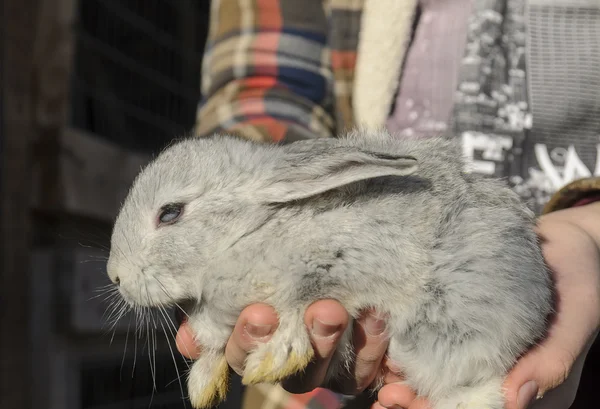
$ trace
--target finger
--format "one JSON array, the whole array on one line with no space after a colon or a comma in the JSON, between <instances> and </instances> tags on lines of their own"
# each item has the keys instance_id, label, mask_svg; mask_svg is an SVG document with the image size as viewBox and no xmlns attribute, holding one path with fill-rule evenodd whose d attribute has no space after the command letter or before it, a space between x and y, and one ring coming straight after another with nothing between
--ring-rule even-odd
<instances>
[{"instance_id":1,"label":"finger","mask_svg":"<svg viewBox=\"0 0 600 409\"><path fill-rule=\"evenodd\" d=\"M197 359L200 355L201 349L195 342L193 334L187 322L183 322L180 326L176 335L176 345L179 352L184 356L189 359Z\"/></svg>"},{"instance_id":2,"label":"finger","mask_svg":"<svg viewBox=\"0 0 600 409\"><path fill-rule=\"evenodd\" d=\"M351 394L359 393L366 389L374 380L381 370L381 365L387 349L388 341L385 318L378 316L374 310L367 310L359 319L354 322L353 335L353 345L355 346L356 358L353 370L353 377L341 385L342 393Z\"/></svg>"},{"instance_id":3,"label":"finger","mask_svg":"<svg viewBox=\"0 0 600 409\"><path fill-rule=\"evenodd\" d=\"M233 370L240 375L243 373L246 358L249 352L254 348L257 343L266 342L270 339L278 324L278 318L277 314L273 308L264 304L255 304L244 309L238 318L232 334L227 344L225 352L227 361Z\"/></svg>"},{"instance_id":4,"label":"finger","mask_svg":"<svg viewBox=\"0 0 600 409\"><path fill-rule=\"evenodd\" d=\"M388 346L388 339L385 318L377 315L375 311L369 311L356 322L354 340L357 352L355 370L356 390L361 391L367 388L374 380L380 371L382 362Z\"/></svg>"},{"instance_id":5,"label":"finger","mask_svg":"<svg viewBox=\"0 0 600 409\"><path fill-rule=\"evenodd\" d=\"M347 312L343 306L338 302L333 300L322 300L314 303L308 307L305 313L304 321L310 335L311 341L315 354L315 358L303 372L293 376L282 383L283 388L292 393L304 393L310 391L323 384L328 368L341 336L348 326L349 317Z\"/></svg>"},{"instance_id":6,"label":"finger","mask_svg":"<svg viewBox=\"0 0 600 409\"><path fill-rule=\"evenodd\" d=\"M535 349L520 360L510 373L505 383L507 394L507 409L527 409L531 407L539 407L533 404L540 399L539 404L545 409L566 408L571 406L575 398L586 356L590 349L591 343L582 350L575 359L575 353L569 352L569 346L561 347L552 342L548 342Z\"/></svg>"},{"instance_id":7,"label":"finger","mask_svg":"<svg viewBox=\"0 0 600 409\"><path fill-rule=\"evenodd\" d=\"M545 393L543 395L540 399L536 399L527 409L563 409L571 407L575 399L578 389L584 365L585 359L587 352L581 355L575 362L572 367L570 374L566 380L560 386Z\"/></svg>"},{"instance_id":8,"label":"finger","mask_svg":"<svg viewBox=\"0 0 600 409\"><path fill-rule=\"evenodd\" d=\"M594 246L593 242L587 242L583 236L578 238L579 230L564 226L561 233L572 239L572 243L563 241L557 242L547 241L544 247L544 255L547 263L554 272L555 285L557 290L556 311L545 339L518 361L505 382L507 402L507 409L523 409L528 407L530 402L562 384L568 380L563 391L573 382L570 400L574 398L583 362L594 338L598 325L598 307L593 303L597 300L596 285L590 285L590 272L596 271L599 260L595 257L590 257L595 247L586 248L587 245ZM565 253L571 256L564 257ZM573 264L574 259L579 261Z\"/></svg>"},{"instance_id":9,"label":"finger","mask_svg":"<svg viewBox=\"0 0 600 409\"><path fill-rule=\"evenodd\" d=\"M388 384L382 387L378 394L378 401L384 408L409 408L412 403L416 399L416 395L410 387L401 383L391 383L393 384Z\"/></svg>"}]
</instances>

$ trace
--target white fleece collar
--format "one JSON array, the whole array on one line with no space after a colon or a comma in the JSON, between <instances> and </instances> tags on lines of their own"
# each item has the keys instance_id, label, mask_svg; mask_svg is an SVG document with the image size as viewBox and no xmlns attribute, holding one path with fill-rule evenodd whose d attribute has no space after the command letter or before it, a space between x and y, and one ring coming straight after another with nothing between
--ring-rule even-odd
<instances>
[{"instance_id":1,"label":"white fleece collar","mask_svg":"<svg viewBox=\"0 0 600 409\"><path fill-rule=\"evenodd\" d=\"M365 0L362 14L353 87L353 110L356 126L371 128L381 128L385 126L395 93L398 87L404 58L410 41L413 22L418 2L417 0Z\"/></svg>"}]
</instances>

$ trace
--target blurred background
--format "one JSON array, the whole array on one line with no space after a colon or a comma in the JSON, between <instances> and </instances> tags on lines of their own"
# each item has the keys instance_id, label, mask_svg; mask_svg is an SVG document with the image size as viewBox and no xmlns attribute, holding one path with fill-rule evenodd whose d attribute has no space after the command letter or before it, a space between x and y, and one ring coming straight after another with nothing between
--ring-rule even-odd
<instances>
[{"instance_id":1,"label":"blurred background","mask_svg":"<svg viewBox=\"0 0 600 409\"><path fill-rule=\"evenodd\" d=\"M0 11L0 176L1 201L0 320L0 409L129 409L138 408L171 409L184 407L178 378L186 369L185 363L161 333L148 349L145 337L137 340L125 316L112 332L106 325L106 303L96 290L106 283L105 266L112 222L134 176L145 163L175 136L191 130L200 96L200 70L207 29L209 1L187 0L5 0ZM599 383L592 370L600 359L590 355L581 387L594 391ZM234 388L223 408L238 408L241 392ZM591 399L581 393L574 408L596 408Z\"/></svg>"},{"instance_id":2,"label":"blurred background","mask_svg":"<svg viewBox=\"0 0 600 409\"><path fill-rule=\"evenodd\" d=\"M183 408L174 356L180 375L187 369L178 352L172 353L164 335L159 333L149 349L144 335L136 340L131 327L127 335L130 320L123 316L113 333L107 325L105 296L98 297L97 288L106 284L105 266L112 222L136 172L171 139L191 129L200 95L200 67L208 23L208 1L180 0L6 0L0 16L1 80L0 116L2 213L2 267L0 319L0 409L68 409ZM235 407L235 390L228 404Z\"/></svg>"}]
</instances>

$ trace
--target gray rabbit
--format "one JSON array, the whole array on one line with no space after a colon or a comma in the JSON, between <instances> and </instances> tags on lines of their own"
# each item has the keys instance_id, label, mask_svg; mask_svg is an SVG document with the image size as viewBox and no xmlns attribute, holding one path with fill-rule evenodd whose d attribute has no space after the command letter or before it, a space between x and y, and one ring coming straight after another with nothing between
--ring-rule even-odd
<instances>
[{"instance_id":1,"label":"gray rabbit","mask_svg":"<svg viewBox=\"0 0 600 409\"><path fill-rule=\"evenodd\" d=\"M355 319L363 308L373 307L389 317L389 359L402 367L408 385L430 400L436 409L503 409L503 379L520 354L544 336L553 300L552 282L534 229L535 217L503 182L478 177L465 171L459 144L448 139L393 139L388 133L357 130L337 139L308 140L286 145L261 144L227 136L184 139L165 150L138 175L114 225L108 273L127 303L139 306L162 306L185 303L190 324L204 350L189 372L188 389L193 407L206 408L225 398L230 372L224 356L225 346L239 313L250 303L263 302L275 307L281 323L271 339L248 356L243 377L243 383L275 382L304 369L314 356L303 318L306 307L320 298L338 299ZM328 377L344 377L352 359L351 329L345 332Z\"/></svg>"}]
</instances>

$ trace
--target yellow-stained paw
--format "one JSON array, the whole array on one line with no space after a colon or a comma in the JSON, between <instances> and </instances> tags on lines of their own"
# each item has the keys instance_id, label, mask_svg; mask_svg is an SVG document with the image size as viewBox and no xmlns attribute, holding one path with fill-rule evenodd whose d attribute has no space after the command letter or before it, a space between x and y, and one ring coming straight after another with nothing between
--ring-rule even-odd
<instances>
[{"instance_id":1,"label":"yellow-stained paw","mask_svg":"<svg viewBox=\"0 0 600 409\"><path fill-rule=\"evenodd\" d=\"M224 400L227 394L229 385L229 367L224 355L219 360L214 369L209 383L206 387L201 387L202 384L194 380L194 371L191 372L188 384L189 397L192 407L196 409L204 409L212 407Z\"/></svg>"},{"instance_id":2,"label":"yellow-stained paw","mask_svg":"<svg viewBox=\"0 0 600 409\"><path fill-rule=\"evenodd\" d=\"M256 369L245 372L242 381L243 385L248 385L260 383L276 383L300 371L304 370L313 358L314 356L314 352L311 347L306 355L302 356L299 355L294 352L291 353L284 365L278 368L274 364L274 360L272 355L269 351Z\"/></svg>"}]
</instances>

